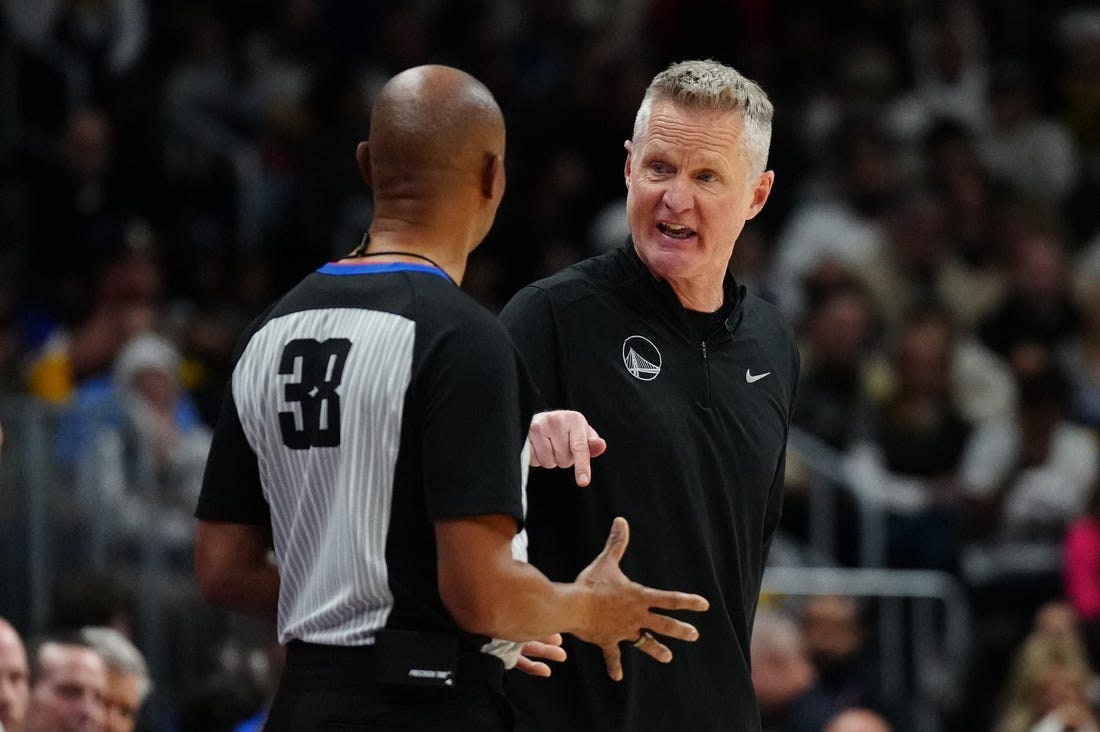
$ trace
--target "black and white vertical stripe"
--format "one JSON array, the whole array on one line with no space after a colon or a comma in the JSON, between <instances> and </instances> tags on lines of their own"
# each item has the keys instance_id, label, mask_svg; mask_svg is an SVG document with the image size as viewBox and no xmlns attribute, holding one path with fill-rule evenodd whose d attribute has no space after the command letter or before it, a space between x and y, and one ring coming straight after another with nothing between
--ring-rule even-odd
<instances>
[{"instance_id":1,"label":"black and white vertical stripe","mask_svg":"<svg viewBox=\"0 0 1100 732\"><path fill-rule=\"evenodd\" d=\"M278 618L281 643L293 639L332 645L357 645L370 641L373 632L384 625L394 602L388 583L385 553L405 397L412 371L415 322L399 315L363 309L343 308L296 312L269 320L250 340L232 375L232 388L244 432L258 459L264 495L270 505L275 548L281 579ZM352 341L339 387L341 435L339 446L293 450L283 445L278 412L293 411L300 424L300 405L285 401L284 386L300 377L301 365L290 376L277 373L285 344L300 337L320 341L342 337Z\"/></svg>"}]
</instances>

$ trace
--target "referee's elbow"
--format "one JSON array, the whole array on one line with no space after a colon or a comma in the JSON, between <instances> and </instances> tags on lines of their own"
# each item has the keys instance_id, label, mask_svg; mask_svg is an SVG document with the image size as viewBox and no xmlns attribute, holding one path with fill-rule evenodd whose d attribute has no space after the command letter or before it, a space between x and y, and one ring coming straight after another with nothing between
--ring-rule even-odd
<instances>
[{"instance_id":1,"label":"referee's elbow","mask_svg":"<svg viewBox=\"0 0 1100 732\"><path fill-rule=\"evenodd\" d=\"M492 593L485 592L478 587L476 582L457 580L446 581L441 577L439 584L440 596L445 607L460 628L469 633L499 637L503 626L502 620L501 603L494 601Z\"/></svg>"}]
</instances>

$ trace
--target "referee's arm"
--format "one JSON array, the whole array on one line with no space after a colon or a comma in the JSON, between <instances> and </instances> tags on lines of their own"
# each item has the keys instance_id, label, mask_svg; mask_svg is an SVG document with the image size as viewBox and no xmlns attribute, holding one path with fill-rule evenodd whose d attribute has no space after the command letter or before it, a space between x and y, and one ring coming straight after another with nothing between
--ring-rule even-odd
<instances>
[{"instance_id":1,"label":"referee's arm","mask_svg":"<svg viewBox=\"0 0 1100 732\"><path fill-rule=\"evenodd\" d=\"M567 632L602 648L609 676L618 681L623 677L618 643L648 640L640 650L665 663L673 658L670 650L647 631L686 641L695 641L699 634L693 626L653 610L707 610L708 602L698 595L649 588L627 579L618 566L630 538L626 519L616 518L604 549L573 583L552 582L532 565L511 558L511 542L517 528L515 518L497 514L435 520L440 598L457 623L466 631L519 642L548 636L557 632Z\"/></svg>"},{"instance_id":2,"label":"referee's arm","mask_svg":"<svg viewBox=\"0 0 1100 732\"><path fill-rule=\"evenodd\" d=\"M195 574L203 598L212 605L270 623L276 623L280 579L277 568L271 558L272 540L270 527L251 524L198 520L195 555Z\"/></svg>"}]
</instances>

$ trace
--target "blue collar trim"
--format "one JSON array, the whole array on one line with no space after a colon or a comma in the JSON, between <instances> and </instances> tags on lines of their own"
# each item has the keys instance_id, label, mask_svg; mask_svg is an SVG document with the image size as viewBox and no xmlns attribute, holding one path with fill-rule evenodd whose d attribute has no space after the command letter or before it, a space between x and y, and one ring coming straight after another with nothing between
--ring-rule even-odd
<instances>
[{"instance_id":1,"label":"blue collar trim","mask_svg":"<svg viewBox=\"0 0 1100 732\"><path fill-rule=\"evenodd\" d=\"M322 274L342 276L391 273L405 271L419 272L433 274L450 281L450 277L442 270L433 266L401 262L377 263L342 264L335 262L328 262L316 271Z\"/></svg>"}]
</instances>

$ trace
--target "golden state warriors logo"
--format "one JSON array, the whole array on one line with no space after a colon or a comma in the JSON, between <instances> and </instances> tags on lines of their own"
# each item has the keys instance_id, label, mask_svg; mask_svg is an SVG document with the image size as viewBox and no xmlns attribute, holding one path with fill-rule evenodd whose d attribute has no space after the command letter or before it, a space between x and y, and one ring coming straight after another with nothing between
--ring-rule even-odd
<instances>
[{"instance_id":1,"label":"golden state warriors logo","mask_svg":"<svg viewBox=\"0 0 1100 732\"><path fill-rule=\"evenodd\" d=\"M657 377L661 369L661 354L655 345L644 336L634 335L629 337L624 341L622 349L622 358L627 371L636 378L643 381L651 381Z\"/></svg>"}]
</instances>

